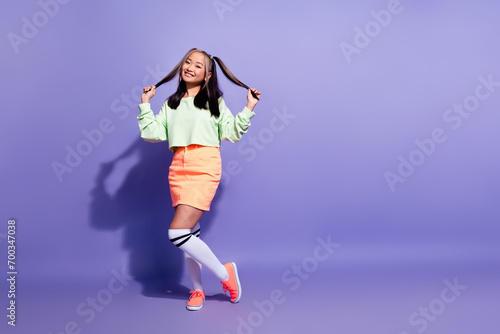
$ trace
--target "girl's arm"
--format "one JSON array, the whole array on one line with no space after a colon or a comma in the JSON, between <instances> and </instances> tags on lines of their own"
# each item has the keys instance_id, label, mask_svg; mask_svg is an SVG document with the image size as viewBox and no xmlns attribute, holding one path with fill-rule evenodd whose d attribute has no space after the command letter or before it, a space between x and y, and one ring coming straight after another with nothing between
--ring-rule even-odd
<instances>
[{"instance_id":1,"label":"girl's arm","mask_svg":"<svg viewBox=\"0 0 500 334\"><path fill-rule=\"evenodd\" d=\"M154 143L168 140L168 133L167 128L166 113L168 106L166 100L157 116L155 116L150 106L149 102L142 103L138 105L141 114L137 117L140 130L141 137L146 141Z\"/></svg>"},{"instance_id":2,"label":"girl's arm","mask_svg":"<svg viewBox=\"0 0 500 334\"><path fill-rule=\"evenodd\" d=\"M234 117L230 110L227 107L223 99L220 97L219 108L220 112L219 131L219 137L221 141L227 140L233 143L237 142L241 139L243 134L247 132L250 125L250 119L256 114L246 106L243 110Z\"/></svg>"}]
</instances>

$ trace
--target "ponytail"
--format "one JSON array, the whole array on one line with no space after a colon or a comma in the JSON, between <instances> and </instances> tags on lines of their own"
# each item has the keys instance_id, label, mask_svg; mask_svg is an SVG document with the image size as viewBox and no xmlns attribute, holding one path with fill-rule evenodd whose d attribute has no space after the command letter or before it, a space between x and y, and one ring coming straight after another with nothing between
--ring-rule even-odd
<instances>
[{"instance_id":1,"label":"ponytail","mask_svg":"<svg viewBox=\"0 0 500 334\"><path fill-rule=\"evenodd\" d=\"M237 85L247 89L247 90L251 88L245 84L235 77L234 75L227 67L219 57L213 56L213 59L216 60L222 71L227 78L232 82ZM258 98L255 93L251 91L252 96L257 99L259 99Z\"/></svg>"},{"instance_id":2,"label":"ponytail","mask_svg":"<svg viewBox=\"0 0 500 334\"><path fill-rule=\"evenodd\" d=\"M155 86L157 88L162 85L162 84L170 81L179 73L181 69L183 64L189 55L193 52L197 50L196 48L193 48L189 50L183 58L174 68L170 73L158 82Z\"/></svg>"}]
</instances>

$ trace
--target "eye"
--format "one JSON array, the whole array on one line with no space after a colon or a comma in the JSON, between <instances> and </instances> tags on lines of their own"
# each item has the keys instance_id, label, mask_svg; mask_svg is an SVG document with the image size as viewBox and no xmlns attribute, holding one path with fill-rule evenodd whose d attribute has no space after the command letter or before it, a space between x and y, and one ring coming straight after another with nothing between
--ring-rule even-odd
<instances>
[{"instance_id":1,"label":"eye","mask_svg":"<svg viewBox=\"0 0 500 334\"><path fill-rule=\"evenodd\" d=\"M201 68L202 67L198 65L197 68Z\"/></svg>"}]
</instances>

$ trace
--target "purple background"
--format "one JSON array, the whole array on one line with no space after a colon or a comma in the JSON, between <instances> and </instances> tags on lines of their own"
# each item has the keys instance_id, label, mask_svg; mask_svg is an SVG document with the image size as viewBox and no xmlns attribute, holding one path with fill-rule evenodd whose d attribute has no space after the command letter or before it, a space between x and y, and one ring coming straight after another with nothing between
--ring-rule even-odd
<instances>
[{"instance_id":1,"label":"purple background","mask_svg":"<svg viewBox=\"0 0 500 334\"><path fill-rule=\"evenodd\" d=\"M401 0L388 20L388 1L189 1L140 1L68 2L48 16L37 1L10 2L1 12L2 49L1 206L0 248L3 276L7 273L7 219L17 220L17 327L7 326L7 280L1 282L2 332L35 333L306 333L489 333L498 331L500 237L498 128L500 100L500 86L478 88L483 100L473 98L481 78L500 82L499 3L495 1L459 1ZM142 86L152 85L169 72L191 46L219 56L242 81L263 92L249 131L238 144L222 143L224 177L210 210L202 219L202 236L221 260L238 262L244 291L240 305L228 303L218 282L207 270L203 271L207 300L202 311L191 313L184 308L190 285L179 250L169 243L166 232L173 214L167 179L172 156L167 143L149 144L140 139L136 119ZM225 101L235 116L246 104L246 91L221 78ZM89 153L58 179L52 163L65 164L68 151L80 147ZM384 174L397 172L403 158L419 164L391 189ZM14 50L8 33L22 35L24 25L37 21L41 27ZM171 82L159 88L151 103L155 114L176 86ZM470 102L470 116L450 119L448 108ZM338 244L333 254L317 252L320 238ZM443 295L446 282L457 281L463 289ZM348 58L341 50L342 44L362 46ZM434 129L441 129L441 142L428 144ZM94 144L85 147L85 131L94 133ZM427 142L427 156L415 141ZM359 30L368 29L372 37L360 37ZM122 270L133 278L116 280ZM88 304L93 297L98 301L94 312ZM107 122L102 137L94 131ZM269 303L273 290L282 297ZM302 268L302 274L291 272L296 265ZM217 12L215 4L227 6Z\"/></svg>"}]
</instances>

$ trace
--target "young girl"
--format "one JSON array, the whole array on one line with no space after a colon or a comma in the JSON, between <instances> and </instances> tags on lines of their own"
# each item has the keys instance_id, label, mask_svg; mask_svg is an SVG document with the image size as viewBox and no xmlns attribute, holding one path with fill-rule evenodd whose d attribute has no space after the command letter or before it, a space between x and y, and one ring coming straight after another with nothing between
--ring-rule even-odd
<instances>
[{"instance_id":1,"label":"young girl","mask_svg":"<svg viewBox=\"0 0 500 334\"><path fill-rule=\"evenodd\" d=\"M137 118L142 138L150 142L168 141L170 150L175 153L169 169L169 186L175 213L168 231L170 241L184 251L186 265L193 284L193 290L187 304L187 310L199 310L203 305L205 296L201 280L201 265L207 267L222 283L224 293L229 291L231 302L236 303L241 299L241 286L235 262L222 264L207 245L199 238L200 232L199 220L205 211L209 211L211 202L215 194L221 178L220 142L226 140L235 143L248 131L250 120L255 114L253 110L259 100L260 92L245 85L235 77L218 57L213 57L204 51L194 48L187 52L183 58L169 74L154 86L144 87L139 106L140 114ZM216 62L226 77L234 83L247 89L247 103L243 110L234 117L224 102L217 79ZM158 114L154 115L149 102L160 85L173 79L179 73L178 90L166 100Z\"/></svg>"}]
</instances>

